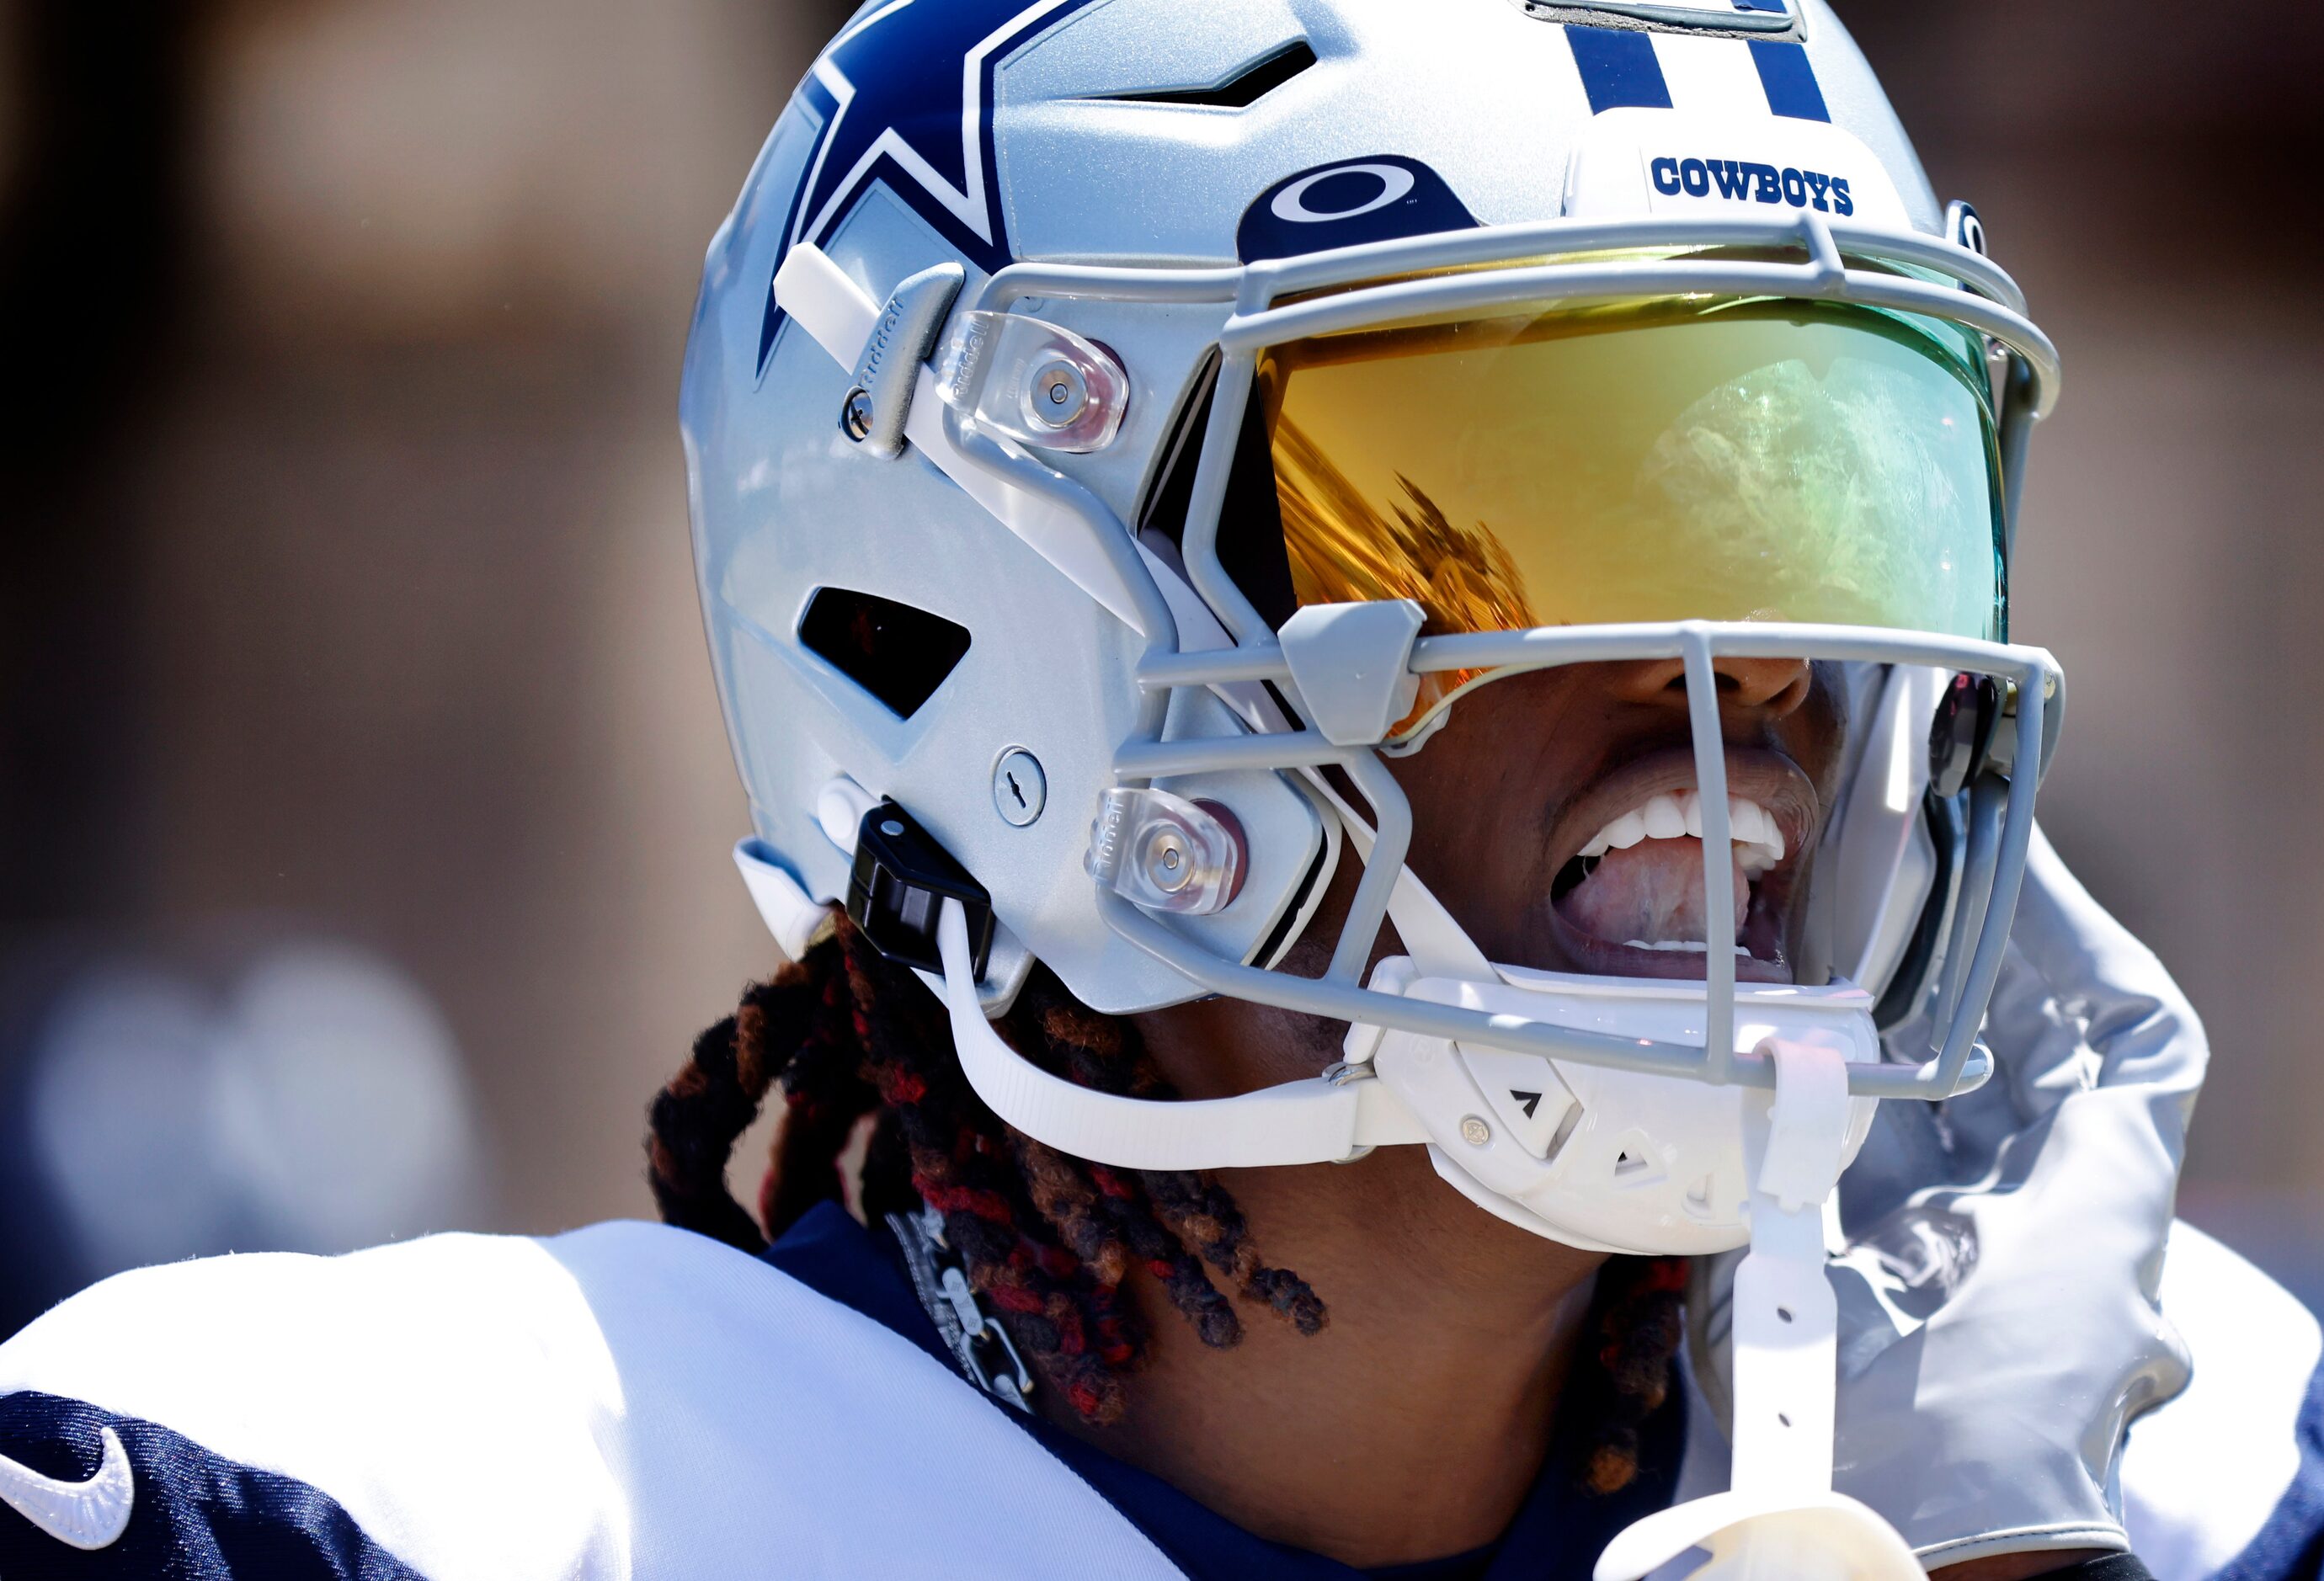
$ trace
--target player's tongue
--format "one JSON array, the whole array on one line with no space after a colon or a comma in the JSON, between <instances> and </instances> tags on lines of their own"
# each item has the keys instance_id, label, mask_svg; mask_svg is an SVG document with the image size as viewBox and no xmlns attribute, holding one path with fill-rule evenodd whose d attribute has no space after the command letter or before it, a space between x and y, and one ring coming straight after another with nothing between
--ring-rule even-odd
<instances>
[{"instance_id":1,"label":"player's tongue","mask_svg":"<svg viewBox=\"0 0 2324 1581\"><path fill-rule=\"evenodd\" d=\"M1572 925L1599 939L1619 944L1705 943L1711 935L1706 925L1702 843L1698 838L1648 839L1628 848L1608 850L1586 878L1557 902L1559 912ZM1721 942L1731 946L1744 925L1751 896L1750 883L1738 859L1734 871L1732 925L1722 932Z\"/></svg>"}]
</instances>

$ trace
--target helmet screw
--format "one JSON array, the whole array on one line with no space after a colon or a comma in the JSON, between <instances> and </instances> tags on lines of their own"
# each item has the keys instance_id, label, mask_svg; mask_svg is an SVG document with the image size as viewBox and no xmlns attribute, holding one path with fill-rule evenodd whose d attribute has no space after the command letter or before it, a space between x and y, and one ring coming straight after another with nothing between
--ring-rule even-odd
<instances>
[{"instance_id":1,"label":"helmet screw","mask_svg":"<svg viewBox=\"0 0 2324 1581\"><path fill-rule=\"evenodd\" d=\"M1068 362L1055 359L1038 368L1032 378L1032 415L1043 425L1053 427L1065 427L1078 418L1089 402L1087 384L1080 370Z\"/></svg>"},{"instance_id":2,"label":"helmet screw","mask_svg":"<svg viewBox=\"0 0 2324 1581\"><path fill-rule=\"evenodd\" d=\"M1004 822L1017 828L1028 827L1038 820L1045 809L1047 790L1045 772L1037 758L1023 748L1010 748L1001 756L993 770L992 793L995 809Z\"/></svg>"},{"instance_id":3,"label":"helmet screw","mask_svg":"<svg viewBox=\"0 0 2324 1581\"><path fill-rule=\"evenodd\" d=\"M1488 1145L1492 1138L1492 1127L1482 1118L1473 1115L1464 1118L1461 1124L1461 1133L1464 1141L1472 1146L1480 1147Z\"/></svg>"},{"instance_id":4,"label":"helmet screw","mask_svg":"<svg viewBox=\"0 0 2324 1581\"><path fill-rule=\"evenodd\" d=\"M1155 836L1147 852L1147 876L1156 887L1167 894L1175 894L1185 887L1194 876L1194 865L1183 838L1174 830L1166 830Z\"/></svg>"},{"instance_id":5,"label":"helmet screw","mask_svg":"<svg viewBox=\"0 0 2324 1581\"><path fill-rule=\"evenodd\" d=\"M844 400L840 421L841 429L853 441L860 444L868 437L872 430L874 414L872 398L869 392L862 387L855 387L849 391Z\"/></svg>"}]
</instances>

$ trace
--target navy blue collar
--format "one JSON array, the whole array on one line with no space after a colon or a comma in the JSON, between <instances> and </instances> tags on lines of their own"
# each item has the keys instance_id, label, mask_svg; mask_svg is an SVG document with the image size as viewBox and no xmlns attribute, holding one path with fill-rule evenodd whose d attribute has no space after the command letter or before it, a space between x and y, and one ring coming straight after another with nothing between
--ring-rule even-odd
<instances>
[{"instance_id":1,"label":"navy blue collar","mask_svg":"<svg viewBox=\"0 0 2324 1581\"><path fill-rule=\"evenodd\" d=\"M1592 1496L1575 1485L1570 1456L1554 1453L1508 1531L1490 1548L1454 1558L1364 1573L1329 1558L1257 1538L1163 1481L1048 1425L993 1403L1104 1498L1194 1581L1582 1581L1610 1539L1631 1521L1668 1505L1675 1488L1686 1429L1681 1391L1672 1390L1670 1402L1645 1422L1640 1432L1643 1475L1616 1496ZM765 1254L766 1260L807 1286L913 1341L951 1368L954 1361L912 1290L890 1236L869 1232L835 1203L811 1209Z\"/></svg>"}]
</instances>

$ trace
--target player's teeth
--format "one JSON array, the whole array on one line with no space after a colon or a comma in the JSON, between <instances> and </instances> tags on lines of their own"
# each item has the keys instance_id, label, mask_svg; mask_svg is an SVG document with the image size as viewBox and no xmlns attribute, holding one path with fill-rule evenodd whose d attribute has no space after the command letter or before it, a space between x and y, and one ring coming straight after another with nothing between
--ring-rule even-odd
<instances>
[{"instance_id":1,"label":"player's teeth","mask_svg":"<svg viewBox=\"0 0 2324 1581\"><path fill-rule=\"evenodd\" d=\"M1627 942L1627 948L1660 951L1677 951L1708 953L1708 944L1702 941L1667 941L1651 942L1635 939ZM1735 955L1744 959L1755 959L1746 946L1738 942L1733 946Z\"/></svg>"},{"instance_id":2,"label":"player's teeth","mask_svg":"<svg viewBox=\"0 0 2324 1581\"><path fill-rule=\"evenodd\" d=\"M1628 849L1637 845L1648 836L1641 812L1634 810L1618 817L1602 830L1594 843L1595 850L1584 854L1602 854L1607 849Z\"/></svg>"},{"instance_id":3,"label":"player's teeth","mask_svg":"<svg viewBox=\"0 0 2324 1581\"><path fill-rule=\"evenodd\" d=\"M1700 794L1692 790L1659 794L1606 826L1578 853L1584 858L1600 857L1612 849L1628 849L1646 839L1705 838ZM1756 877L1781 864L1786 855L1786 841L1780 823L1766 809L1745 798L1736 797L1728 802L1731 841L1745 850L1740 853L1748 876Z\"/></svg>"},{"instance_id":4,"label":"player's teeth","mask_svg":"<svg viewBox=\"0 0 2324 1581\"><path fill-rule=\"evenodd\" d=\"M1646 835L1650 838L1663 840L1680 838L1688 832L1685 816L1674 796L1667 793L1651 797L1640 811Z\"/></svg>"}]
</instances>

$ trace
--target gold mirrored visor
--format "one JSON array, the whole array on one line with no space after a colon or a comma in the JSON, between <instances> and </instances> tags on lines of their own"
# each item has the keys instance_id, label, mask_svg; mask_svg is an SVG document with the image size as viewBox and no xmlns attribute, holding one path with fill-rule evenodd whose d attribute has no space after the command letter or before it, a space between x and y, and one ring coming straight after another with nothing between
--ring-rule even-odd
<instances>
[{"instance_id":1,"label":"gold mirrored visor","mask_svg":"<svg viewBox=\"0 0 2324 1581\"><path fill-rule=\"evenodd\" d=\"M1274 466L1292 590L1299 604L1409 598L1423 607L1428 635L1585 624L1754 620L1868 626L1999 641L2007 635L1999 461L1983 341L1973 331L1935 320L1849 305L1766 300L1665 301L1595 309L1519 308L1488 318L1333 334L1272 347L1259 361L1258 394ZM1472 676L1455 674L1426 691L1406 731Z\"/></svg>"}]
</instances>

